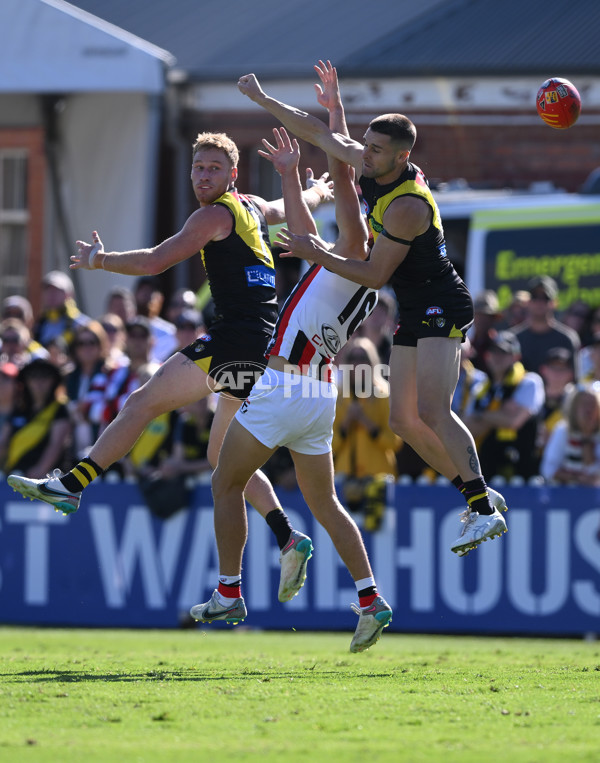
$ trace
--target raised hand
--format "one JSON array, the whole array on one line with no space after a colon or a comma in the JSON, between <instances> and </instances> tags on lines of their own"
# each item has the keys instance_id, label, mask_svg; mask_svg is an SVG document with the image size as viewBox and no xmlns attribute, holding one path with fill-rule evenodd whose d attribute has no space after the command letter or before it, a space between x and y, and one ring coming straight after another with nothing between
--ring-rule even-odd
<instances>
[{"instance_id":1,"label":"raised hand","mask_svg":"<svg viewBox=\"0 0 600 763\"><path fill-rule=\"evenodd\" d=\"M104 253L104 246L100 239L97 231L93 231L93 243L89 244L83 241L78 240L76 244L78 248L78 254L70 256L71 263L69 269L83 269L92 270L101 267L103 260L100 256Z\"/></svg>"},{"instance_id":2,"label":"raised hand","mask_svg":"<svg viewBox=\"0 0 600 763\"><path fill-rule=\"evenodd\" d=\"M293 233L287 228L283 226L277 234L274 244L286 250L279 255L283 258L295 256L308 261L318 262L320 253L326 253L330 246L318 236L313 234L302 235Z\"/></svg>"},{"instance_id":3,"label":"raised hand","mask_svg":"<svg viewBox=\"0 0 600 763\"><path fill-rule=\"evenodd\" d=\"M336 109L341 107L341 97L339 91L337 72L329 60L326 62L320 61L313 67L321 80L322 85L315 84L315 89L318 102L329 111Z\"/></svg>"},{"instance_id":4,"label":"raised hand","mask_svg":"<svg viewBox=\"0 0 600 763\"><path fill-rule=\"evenodd\" d=\"M253 73L241 76L238 82L238 88L244 95L248 96L251 100L255 100L259 97L265 95L256 77Z\"/></svg>"},{"instance_id":5,"label":"raised hand","mask_svg":"<svg viewBox=\"0 0 600 763\"><path fill-rule=\"evenodd\" d=\"M295 138L291 140L284 127L273 129L276 146L274 146L265 139L261 140L267 151L258 150L259 155L271 162L280 175L297 170L300 155L300 151L298 142Z\"/></svg>"},{"instance_id":6,"label":"raised hand","mask_svg":"<svg viewBox=\"0 0 600 763\"><path fill-rule=\"evenodd\" d=\"M315 178L311 168L306 168L306 188L308 189L316 187L320 191L322 198L322 202L330 202L334 201L334 181L329 179L329 172L323 173L319 178Z\"/></svg>"}]
</instances>

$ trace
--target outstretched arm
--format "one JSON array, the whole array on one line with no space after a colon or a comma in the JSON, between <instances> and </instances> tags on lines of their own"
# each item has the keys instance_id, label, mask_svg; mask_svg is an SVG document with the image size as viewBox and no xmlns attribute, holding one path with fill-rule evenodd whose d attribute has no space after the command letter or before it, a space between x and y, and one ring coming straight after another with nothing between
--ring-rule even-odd
<instances>
[{"instance_id":1,"label":"outstretched arm","mask_svg":"<svg viewBox=\"0 0 600 763\"><path fill-rule=\"evenodd\" d=\"M237 86L241 92L274 116L291 132L310 143L319 147L327 153L352 166L361 171L362 149L361 144L340 133L334 132L323 122L309 114L279 101L267 95L262 89L254 73L241 76Z\"/></svg>"},{"instance_id":2,"label":"outstretched arm","mask_svg":"<svg viewBox=\"0 0 600 763\"><path fill-rule=\"evenodd\" d=\"M129 275L155 275L192 256L201 250L209 241L226 237L231 232L232 220L230 213L224 206L210 205L196 210L188 219L181 230L155 247L123 252L106 252L97 232L93 231L93 244L77 240L78 253L70 257L70 269L103 269L111 272Z\"/></svg>"},{"instance_id":3,"label":"outstretched arm","mask_svg":"<svg viewBox=\"0 0 600 763\"><path fill-rule=\"evenodd\" d=\"M298 171L300 152L297 139L290 140L285 128L274 128L273 132L276 145L274 146L265 139L262 141L266 151L259 150L259 154L272 163L276 170L281 175L283 197L288 228L295 233L300 234L317 233L317 228L303 195L301 183Z\"/></svg>"},{"instance_id":4,"label":"outstretched arm","mask_svg":"<svg viewBox=\"0 0 600 763\"><path fill-rule=\"evenodd\" d=\"M333 201L334 197L333 188L333 182L328 179L329 173L325 173L319 178L310 178L310 181L302 192L303 201L310 211L314 210L322 203ZM271 201L253 195L252 199L259 207L263 213L269 225L274 225L286 222L286 212L283 198Z\"/></svg>"},{"instance_id":5,"label":"outstretched arm","mask_svg":"<svg viewBox=\"0 0 600 763\"><path fill-rule=\"evenodd\" d=\"M355 186L355 169L328 154L328 164L330 173L335 185L335 199L336 219L339 231L339 236L333 251L342 253L345 257L353 259L366 259L368 235L365 218L362 214ZM330 130L342 134L348 135L343 106L339 90L337 72L329 60L325 62L321 60L314 67L322 83L315 86L318 103L328 110Z\"/></svg>"}]
</instances>

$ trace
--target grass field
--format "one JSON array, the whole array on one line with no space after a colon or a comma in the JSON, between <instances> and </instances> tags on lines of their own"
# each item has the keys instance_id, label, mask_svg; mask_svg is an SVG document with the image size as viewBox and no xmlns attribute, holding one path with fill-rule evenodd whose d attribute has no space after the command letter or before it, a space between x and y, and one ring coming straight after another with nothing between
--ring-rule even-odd
<instances>
[{"instance_id":1,"label":"grass field","mask_svg":"<svg viewBox=\"0 0 600 763\"><path fill-rule=\"evenodd\" d=\"M225 630L208 627L202 630L149 631L0 628L0 761L169 761L204 760L227 761L410 761L544 763L600 760L600 644L584 641L385 635L375 647L359 656L348 653L350 634L251 631L240 628Z\"/></svg>"}]
</instances>

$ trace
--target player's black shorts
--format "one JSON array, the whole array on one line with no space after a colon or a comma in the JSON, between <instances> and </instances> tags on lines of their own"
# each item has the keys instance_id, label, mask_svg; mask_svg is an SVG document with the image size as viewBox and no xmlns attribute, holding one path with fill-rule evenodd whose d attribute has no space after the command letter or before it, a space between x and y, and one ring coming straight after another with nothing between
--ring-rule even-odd
<instances>
[{"instance_id":1,"label":"player's black shorts","mask_svg":"<svg viewBox=\"0 0 600 763\"><path fill-rule=\"evenodd\" d=\"M245 400L255 382L262 374L266 366L265 353L270 337L269 333L244 321L219 321L193 343L180 351L209 375L214 382L214 391L221 391L241 400Z\"/></svg>"},{"instance_id":2,"label":"player's black shorts","mask_svg":"<svg viewBox=\"0 0 600 763\"><path fill-rule=\"evenodd\" d=\"M419 294L417 289L415 297L403 299L399 307L399 321L393 340L394 345L416 347L419 339L430 337L450 337L459 338L464 341L466 333L473 323L474 316L472 299L465 284L455 284L448 291L429 296L425 293Z\"/></svg>"}]
</instances>

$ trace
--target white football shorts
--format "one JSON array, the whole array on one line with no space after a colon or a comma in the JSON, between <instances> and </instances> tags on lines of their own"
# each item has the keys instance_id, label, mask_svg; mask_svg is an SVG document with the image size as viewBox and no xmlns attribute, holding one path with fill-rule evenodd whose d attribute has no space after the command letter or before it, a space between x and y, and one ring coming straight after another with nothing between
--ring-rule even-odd
<instances>
[{"instance_id":1,"label":"white football shorts","mask_svg":"<svg viewBox=\"0 0 600 763\"><path fill-rule=\"evenodd\" d=\"M263 375L254 386L249 396L238 411L235 417L254 437L269 448L284 446L295 452L308 455L321 455L331 451L337 394L336 384L314 379L304 375L296 375L267 368Z\"/></svg>"}]
</instances>

